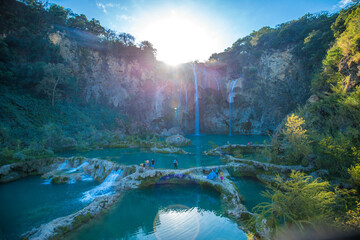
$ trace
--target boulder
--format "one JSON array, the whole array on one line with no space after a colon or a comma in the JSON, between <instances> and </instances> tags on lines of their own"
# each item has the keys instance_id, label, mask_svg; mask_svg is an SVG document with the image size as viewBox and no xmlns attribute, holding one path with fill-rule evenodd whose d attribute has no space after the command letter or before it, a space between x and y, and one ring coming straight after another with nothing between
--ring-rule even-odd
<instances>
[{"instance_id":1,"label":"boulder","mask_svg":"<svg viewBox=\"0 0 360 240\"><path fill-rule=\"evenodd\" d=\"M169 147L160 148L156 147L152 147L150 150L153 152L160 153L168 153L172 154L170 153L179 154L191 154L187 152L182 149L175 147L171 146Z\"/></svg>"},{"instance_id":2,"label":"boulder","mask_svg":"<svg viewBox=\"0 0 360 240\"><path fill-rule=\"evenodd\" d=\"M177 127L172 127L174 128L170 128L168 131L167 129L163 129L161 133L160 132L160 136L164 137L168 137L174 135L183 133L182 132L182 130L181 129Z\"/></svg>"},{"instance_id":3,"label":"boulder","mask_svg":"<svg viewBox=\"0 0 360 240\"><path fill-rule=\"evenodd\" d=\"M166 141L166 143L171 145L178 146L185 146L192 145L192 143L190 139L188 139L181 135L177 134L178 135L173 135L169 137L167 137L165 141Z\"/></svg>"}]
</instances>

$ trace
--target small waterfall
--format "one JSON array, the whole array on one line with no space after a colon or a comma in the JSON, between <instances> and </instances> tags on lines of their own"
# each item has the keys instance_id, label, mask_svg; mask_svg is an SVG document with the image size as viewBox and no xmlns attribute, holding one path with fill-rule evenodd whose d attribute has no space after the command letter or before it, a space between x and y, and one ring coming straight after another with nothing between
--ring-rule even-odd
<instances>
[{"instance_id":1,"label":"small waterfall","mask_svg":"<svg viewBox=\"0 0 360 240\"><path fill-rule=\"evenodd\" d=\"M68 159L67 159L61 164L60 164L56 170L63 170L68 168Z\"/></svg>"},{"instance_id":2,"label":"small waterfall","mask_svg":"<svg viewBox=\"0 0 360 240\"><path fill-rule=\"evenodd\" d=\"M123 170L120 169L116 171L114 170L109 174L101 184L93 189L86 192L85 192L83 197L81 200L82 202L86 202L94 200L97 197L103 196L107 196L113 194L114 192L112 188L114 183L119 176L120 176L123 171Z\"/></svg>"},{"instance_id":3,"label":"small waterfall","mask_svg":"<svg viewBox=\"0 0 360 240\"><path fill-rule=\"evenodd\" d=\"M52 183L51 182L53 178L51 177L49 177L41 183L44 185L48 185Z\"/></svg>"},{"instance_id":4,"label":"small waterfall","mask_svg":"<svg viewBox=\"0 0 360 240\"><path fill-rule=\"evenodd\" d=\"M196 67L194 63L192 66L193 70L195 85L195 135L200 135L199 128L199 110L198 93L198 85L196 71Z\"/></svg>"},{"instance_id":5,"label":"small waterfall","mask_svg":"<svg viewBox=\"0 0 360 240\"><path fill-rule=\"evenodd\" d=\"M157 118L161 117L163 109L163 104L164 98L162 94L163 91L167 85L166 84L159 87L157 89L155 95L154 106L155 104L155 109L154 114L155 112L155 117Z\"/></svg>"},{"instance_id":6,"label":"small waterfall","mask_svg":"<svg viewBox=\"0 0 360 240\"><path fill-rule=\"evenodd\" d=\"M75 184L76 182L75 178L71 177L70 176L69 182L68 180L67 184Z\"/></svg>"},{"instance_id":7,"label":"small waterfall","mask_svg":"<svg viewBox=\"0 0 360 240\"><path fill-rule=\"evenodd\" d=\"M82 181L93 181L94 180L91 176L87 175L82 175L81 178Z\"/></svg>"},{"instance_id":8,"label":"small waterfall","mask_svg":"<svg viewBox=\"0 0 360 240\"><path fill-rule=\"evenodd\" d=\"M217 85L217 89L219 93L220 89L219 82L217 78L215 78Z\"/></svg>"},{"instance_id":9,"label":"small waterfall","mask_svg":"<svg viewBox=\"0 0 360 240\"><path fill-rule=\"evenodd\" d=\"M71 173L80 171L83 167L89 165L89 162L86 161L84 162L80 165L78 167L69 169L66 173Z\"/></svg>"},{"instance_id":10,"label":"small waterfall","mask_svg":"<svg viewBox=\"0 0 360 240\"><path fill-rule=\"evenodd\" d=\"M185 127L184 125L185 130L185 134L187 134L187 113L188 101L187 88L185 84L185 97L186 101L184 110L185 120Z\"/></svg>"},{"instance_id":11,"label":"small waterfall","mask_svg":"<svg viewBox=\"0 0 360 240\"><path fill-rule=\"evenodd\" d=\"M231 113L231 104L233 103L234 99L234 93L233 91L236 85L237 81L237 79L231 83L231 87L229 89L229 136L231 136L231 118L232 120Z\"/></svg>"}]
</instances>

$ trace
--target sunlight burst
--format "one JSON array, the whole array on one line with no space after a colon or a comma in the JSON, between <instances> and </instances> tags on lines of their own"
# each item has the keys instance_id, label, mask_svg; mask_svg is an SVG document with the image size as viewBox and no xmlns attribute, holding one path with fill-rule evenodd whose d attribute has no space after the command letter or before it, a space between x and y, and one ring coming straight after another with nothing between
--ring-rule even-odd
<instances>
[{"instance_id":1,"label":"sunlight burst","mask_svg":"<svg viewBox=\"0 0 360 240\"><path fill-rule=\"evenodd\" d=\"M205 60L209 58L209 49L213 49L215 51L219 49L217 37L209 28L207 23L195 18L188 14L172 11L167 15L162 15L154 19L142 28L140 35L142 38L147 39L152 42L157 50L157 58L160 60L172 65L195 60Z\"/></svg>"}]
</instances>

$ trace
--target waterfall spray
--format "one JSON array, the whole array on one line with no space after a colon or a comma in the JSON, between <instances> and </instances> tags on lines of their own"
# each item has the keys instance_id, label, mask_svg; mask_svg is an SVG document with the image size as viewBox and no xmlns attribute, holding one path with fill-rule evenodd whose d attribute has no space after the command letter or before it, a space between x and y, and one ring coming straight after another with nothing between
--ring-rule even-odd
<instances>
[{"instance_id":1,"label":"waterfall spray","mask_svg":"<svg viewBox=\"0 0 360 240\"><path fill-rule=\"evenodd\" d=\"M187 113L188 101L187 88L185 84L185 99L186 101L184 110L185 120L185 127L184 125L185 130L185 134L187 134Z\"/></svg>"},{"instance_id":2,"label":"waterfall spray","mask_svg":"<svg viewBox=\"0 0 360 240\"><path fill-rule=\"evenodd\" d=\"M231 83L231 88L229 88L229 136L231 136L231 118L232 120L231 115L231 105L234 100L234 93L233 91L235 87L238 80L237 79Z\"/></svg>"},{"instance_id":3,"label":"waterfall spray","mask_svg":"<svg viewBox=\"0 0 360 240\"><path fill-rule=\"evenodd\" d=\"M196 72L195 65L194 63L192 66L193 69L195 89L195 135L200 135L199 128L199 110L198 93L198 85Z\"/></svg>"}]
</instances>

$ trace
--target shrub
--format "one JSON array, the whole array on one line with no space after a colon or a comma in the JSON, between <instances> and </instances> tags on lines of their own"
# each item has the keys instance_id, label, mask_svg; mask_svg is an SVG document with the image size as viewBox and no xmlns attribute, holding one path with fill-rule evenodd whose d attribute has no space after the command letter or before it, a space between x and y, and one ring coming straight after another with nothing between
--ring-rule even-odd
<instances>
[{"instance_id":1,"label":"shrub","mask_svg":"<svg viewBox=\"0 0 360 240\"><path fill-rule=\"evenodd\" d=\"M281 225L288 226L295 226L301 230L306 226L311 226L315 221L320 221L324 222L330 218L332 214L332 210L331 206L335 204L335 193L329 189L330 185L329 182L318 179L313 179L313 177L300 172L293 171L290 175L289 180L284 180L278 175L276 176L274 186L269 185L270 191L269 190L263 193L263 195L271 200L271 201L257 205L254 209L257 214L252 218L252 224L257 224L266 219L265 227L269 227L274 235L279 230Z\"/></svg>"},{"instance_id":2,"label":"shrub","mask_svg":"<svg viewBox=\"0 0 360 240\"><path fill-rule=\"evenodd\" d=\"M285 137L285 152L287 160L293 163L298 163L302 161L306 155L307 156L311 151L308 139L307 130L303 128L305 121L303 118L299 117L293 114L287 117L287 121L283 130L283 133Z\"/></svg>"}]
</instances>

